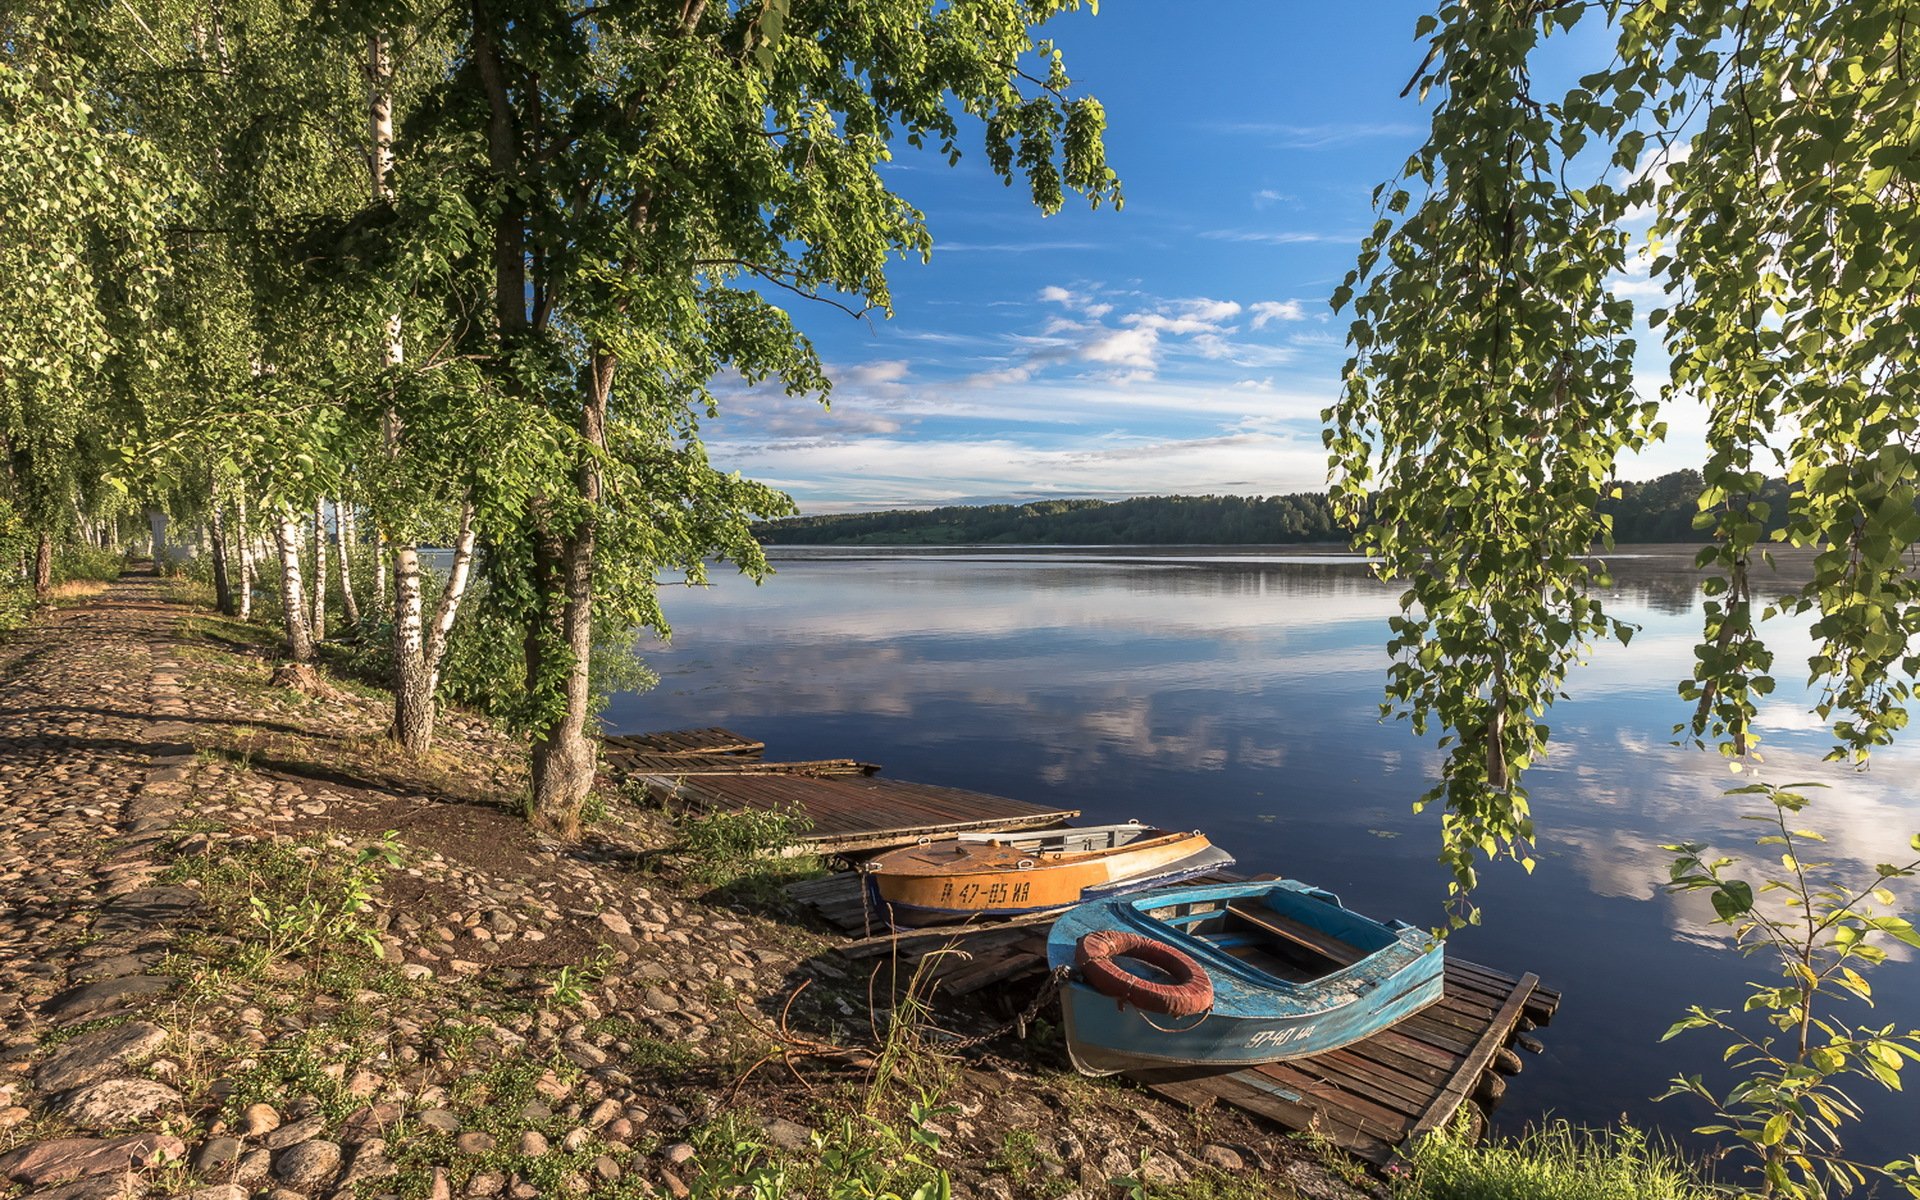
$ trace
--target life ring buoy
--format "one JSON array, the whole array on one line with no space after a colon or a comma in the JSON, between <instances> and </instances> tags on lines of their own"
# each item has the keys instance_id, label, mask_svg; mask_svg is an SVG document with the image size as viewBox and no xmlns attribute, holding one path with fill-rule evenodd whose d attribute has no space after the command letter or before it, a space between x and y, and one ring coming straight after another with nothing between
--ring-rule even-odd
<instances>
[{"instance_id":1,"label":"life ring buoy","mask_svg":"<svg viewBox=\"0 0 1920 1200\"><path fill-rule=\"evenodd\" d=\"M1082 936L1076 944L1075 961L1084 981L1097 992L1147 1012L1176 1016L1192 1016L1210 1011L1215 992L1210 977L1197 961L1176 947L1133 932L1121 930L1097 930ZM1132 973L1113 960L1126 957L1147 964L1169 976L1167 981L1151 980Z\"/></svg>"}]
</instances>

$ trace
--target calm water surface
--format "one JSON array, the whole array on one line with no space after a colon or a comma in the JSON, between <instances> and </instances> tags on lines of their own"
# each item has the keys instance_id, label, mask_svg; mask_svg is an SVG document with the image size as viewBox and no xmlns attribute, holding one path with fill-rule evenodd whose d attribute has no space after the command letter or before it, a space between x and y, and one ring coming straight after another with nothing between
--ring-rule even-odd
<instances>
[{"instance_id":1,"label":"calm water surface","mask_svg":"<svg viewBox=\"0 0 1920 1200\"><path fill-rule=\"evenodd\" d=\"M1345 556L1223 551L877 551L781 550L776 578L757 588L737 577L666 598L676 636L646 653L663 682L649 694L616 696L607 719L620 732L719 723L767 740L769 758L857 757L882 763L886 774L1081 808L1088 822L1130 819L1205 830L1250 872L1276 871L1334 889L1356 909L1424 924L1439 923L1447 876L1434 862L1438 815L1410 812L1438 763L1430 744L1377 717L1394 591ZM1675 1072L1715 1072L1721 1044L1705 1032L1657 1043L1688 1003L1735 1008L1767 964L1729 955L1704 898L1665 896L1666 842L1695 839L1738 854L1757 831L1721 793L1735 782L1720 758L1671 746L1671 727L1687 715L1673 684L1690 671L1701 598L1685 552L1616 558L1615 613L1642 626L1629 648L1602 647L1554 712L1552 756L1528 776L1541 839L1534 873L1504 863L1481 873L1485 926L1457 934L1450 950L1514 973L1531 970L1566 996L1539 1055L1511 1085L1498 1122L1510 1128L1548 1112L1586 1123L1629 1117L1680 1134L1705 1115L1682 1102L1651 1103ZM1805 624L1774 623L1781 684L1760 718L1774 781L1825 780L1809 822L1828 833L1834 857L1860 864L1898 859L1920 824L1919 737L1859 773L1819 762L1827 744L1794 668L1810 648ZM1887 1095L1863 1083L1853 1089L1875 1112L1849 1148L1875 1162L1920 1151L1920 1090ZM1920 1027L1920 964L1895 960L1874 978L1878 1010L1854 1016Z\"/></svg>"}]
</instances>

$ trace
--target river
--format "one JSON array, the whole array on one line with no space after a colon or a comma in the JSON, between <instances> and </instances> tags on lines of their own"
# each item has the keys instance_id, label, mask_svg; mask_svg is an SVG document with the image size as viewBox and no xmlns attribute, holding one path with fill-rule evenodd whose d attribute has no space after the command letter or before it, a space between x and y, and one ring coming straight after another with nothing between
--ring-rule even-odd
<instances>
[{"instance_id":1,"label":"river","mask_svg":"<svg viewBox=\"0 0 1920 1200\"><path fill-rule=\"evenodd\" d=\"M1130 819L1206 831L1250 872L1274 871L1329 887L1362 912L1438 924L1447 878L1435 861L1439 814L1410 811L1438 763L1431 741L1378 716L1387 629L1397 593L1351 556L1250 549L886 550L795 548L776 551L777 575L760 587L716 567L714 587L666 595L674 639L643 650L662 682L652 692L615 696L605 717L616 732L720 724L767 741L769 758L855 757L881 763L887 776L958 786L1082 809L1088 822ZM1527 778L1540 831L1534 872L1503 862L1482 871L1483 926L1458 932L1449 950L1515 974L1532 970L1566 999L1496 1118L1507 1129L1549 1113L1592 1125L1626 1117L1680 1136L1707 1115L1688 1101L1652 1102L1676 1072L1717 1072L1722 1042L1710 1032L1657 1041L1690 1003L1735 1009L1770 964L1732 953L1703 896L1666 895L1667 843L1693 839L1741 855L1760 831L1722 791L1741 782L1718 756L1672 745L1672 727L1687 716L1674 684L1690 671L1702 600L1686 550L1636 547L1614 559L1613 612L1642 628L1629 647L1599 646L1550 717L1555 746ZM1819 761L1828 745L1800 669L1811 644L1805 619L1769 622L1780 682L1759 718L1770 781L1826 781L1805 820L1828 835L1831 857L1851 866L1912 859L1906 840L1920 828L1919 737L1860 772ZM1920 1150L1920 1072L1911 1091L1889 1094L1862 1080L1848 1087L1871 1111L1848 1149L1875 1162ZM1920 1028L1920 967L1902 947L1873 977L1878 1007L1850 1017Z\"/></svg>"}]
</instances>

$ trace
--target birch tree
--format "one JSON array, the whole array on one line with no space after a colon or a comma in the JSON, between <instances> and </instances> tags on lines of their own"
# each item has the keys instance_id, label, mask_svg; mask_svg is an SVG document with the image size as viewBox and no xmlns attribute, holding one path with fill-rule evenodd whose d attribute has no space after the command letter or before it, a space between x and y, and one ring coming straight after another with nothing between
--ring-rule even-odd
<instances>
[{"instance_id":1,"label":"birch tree","mask_svg":"<svg viewBox=\"0 0 1920 1200\"><path fill-rule=\"evenodd\" d=\"M928 253L933 243L916 210L889 189L879 169L901 140L958 154L962 116L982 122L988 164L1005 179L1021 178L1043 213L1059 208L1068 190L1117 201L1117 183L1102 154L1103 111L1093 99L1072 97L1062 58L1034 29L1078 4L1070 0L752 2L669 0L613 7L555 0L477 0L465 21L432 149L449 171L482 154L485 169L462 186L484 225L491 327L471 332L468 353L484 352L488 378L562 449L528 473L525 504L488 544L489 596L514 607L524 627L534 814L550 828L571 830L595 772L589 664L596 620L660 621L651 583L655 569L681 564L698 573L706 552L729 553L754 573L765 564L745 530L749 515L786 512L783 499L714 470L699 449L699 421L715 407L707 385L722 368L799 392L826 391L817 356L779 302L832 301L854 312L889 309L885 269L892 256Z\"/></svg>"}]
</instances>

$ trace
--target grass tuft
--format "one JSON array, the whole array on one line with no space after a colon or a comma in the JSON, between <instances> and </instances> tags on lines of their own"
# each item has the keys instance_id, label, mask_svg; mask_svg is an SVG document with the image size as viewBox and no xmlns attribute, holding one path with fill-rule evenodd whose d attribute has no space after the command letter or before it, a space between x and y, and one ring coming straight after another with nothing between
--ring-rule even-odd
<instances>
[{"instance_id":1,"label":"grass tuft","mask_svg":"<svg viewBox=\"0 0 1920 1200\"><path fill-rule=\"evenodd\" d=\"M1457 1129L1435 1134L1417 1143L1407 1161L1390 1168L1396 1200L1710 1200L1723 1194L1706 1184L1676 1153L1629 1124L1601 1132L1578 1128L1557 1120L1513 1138L1473 1144Z\"/></svg>"}]
</instances>

